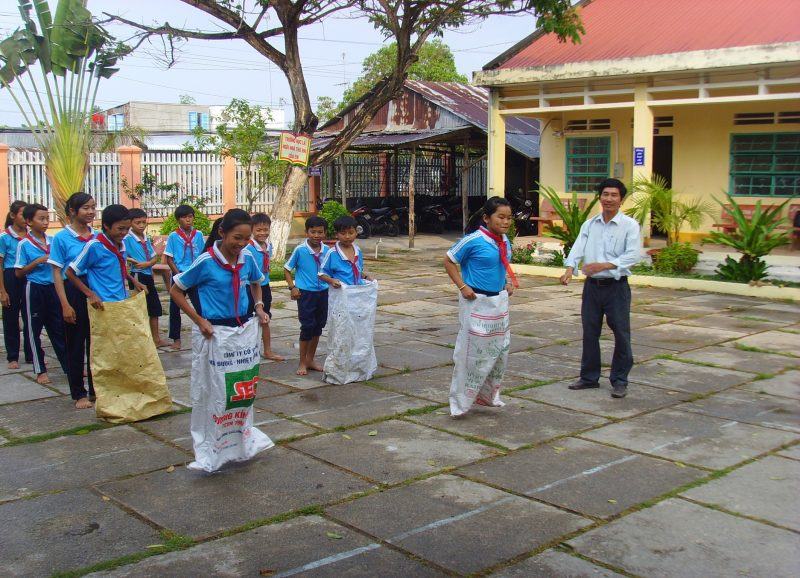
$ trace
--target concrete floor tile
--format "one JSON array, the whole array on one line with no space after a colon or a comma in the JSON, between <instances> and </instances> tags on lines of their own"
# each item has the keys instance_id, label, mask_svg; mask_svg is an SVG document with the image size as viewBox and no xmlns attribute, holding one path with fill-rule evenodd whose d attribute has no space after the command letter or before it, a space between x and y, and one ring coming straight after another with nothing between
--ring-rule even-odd
<instances>
[{"instance_id":1,"label":"concrete floor tile","mask_svg":"<svg viewBox=\"0 0 800 578\"><path fill-rule=\"evenodd\" d=\"M732 390L713 395L707 398L679 405L675 408L682 411L694 412L721 418L767 427L781 429L800 434L800 404L793 400L750 392Z\"/></svg>"},{"instance_id":2,"label":"concrete floor tile","mask_svg":"<svg viewBox=\"0 0 800 578\"><path fill-rule=\"evenodd\" d=\"M800 363L800 334L798 334L775 330L756 334L741 338L729 345L733 346L740 344L746 347L753 347L776 353L787 354L794 356L796 363Z\"/></svg>"},{"instance_id":3,"label":"concrete floor tile","mask_svg":"<svg viewBox=\"0 0 800 578\"><path fill-rule=\"evenodd\" d=\"M14 373L0 377L0 404L4 404L45 398L57 395L54 391L45 387L38 385L32 380L25 377L19 373Z\"/></svg>"},{"instance_id":4,"label":"concrete floor tile","mask_svg":"<svg viewBox=\"0 0 800 578\"><path fill-rule=\"evenodd\" d=\"M635 365L629 375L629 381L663 388L694 393L707 393L721 390L753 380L753 375L748 373L681 362L669 359L658 359Z\"/></svg>"},{"instance_id":5,"label":"concrete floor tile","mask_svg":"<svg viewBox=\"0 0 800 578\"><path fill-rule=\"evenodd\" d=\"M580 558L557 550L548 550L542 553L522 561L490 575L494 578L548 578L552 577L587 578L612 578L621 577L622 575L591 563Z\"/></svg>"},{"instance_id":6,"label":"concrete floor tile","mask_svg":"<svg viewBox=\"0 0 800 578\"><path fill-rule=\"evenodd\" d=\"M796 370L791 370L774 377L750 382L741 386L741 389L778 396L800 400L800 371Z\"/></svg>"},{"instance_id":7,"label":"concrete floor tile","mask_svg":"<svg viewBox=\"0 0 800 578\"><path fill-rule=\"evenodd\" d=\"M107 423L97 418L94 411L76 409L71 399L64 396L59 396L9 405L0 406L0 428L7 430L13 436L19 438L62 431L84 426Z\"/></svg>"},{"instance_id":8,"label":"concrete floor tile","mask_svg":"<svg viewBox=\"0 0 800 578\"><path fill-rule=\"evenodd\" d=\"M541 354L537 350L530 352L522 352L509 355L506 372L528 378L532 381L544 381L558 379L564 379L578 376L580 372L580 367L578 363Z\"/></svg>"},{"instance_id":9,"label":"concrete floor tile","mask_svg":"<svg viewBox=\"0 0 800 578\"><path fill-rule=\"evenodd\" d=\"M411 340L400 344L379 346L375 348L378 362L381 366L398 370L416 370L451 364L453 356L453 349L420 341Z\"/></svg>"},{"instance_id":10,"label":"concrete floor tile","mask_svg":"<svg viewBox=\"0 0 800 578\"><path fill-rule=\"evenodd\" d=\"M694 349L743 337L746 333L703 327L695 327L671 323L667 324L645 327L632 332L631 339L633 343L666 349L678 352Z\"/></svg>"},{"instance_id":11,"label":"concrete floor tile","mask_svg":"<svg viewBox=\"0 0 800 578\"><path fill-rule=\"evenodd\" d=\"M792 357L753 351L745 351L726 346L712 346L680 353L678 357L705 363L710 363L723 367L751 373L777 373L787 368L800 367L800 360Z\"/></svg>"}]
</instances>

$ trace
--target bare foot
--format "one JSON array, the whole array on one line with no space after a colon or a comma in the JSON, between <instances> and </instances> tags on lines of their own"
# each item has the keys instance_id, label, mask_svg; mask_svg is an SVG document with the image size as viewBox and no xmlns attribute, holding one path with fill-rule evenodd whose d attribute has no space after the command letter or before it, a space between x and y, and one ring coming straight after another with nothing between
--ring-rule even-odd
<instances>
[{"instance_id":1,"label":"bare foot","mask_svg":"<svg viewBox=\"0 0 800 578\"><path fill-rule=\"evenodd\" d=\"M52 384L52 382L49 377L47 373L42 373L37 375L36 382L41 385L48 385Z\"/></svg>"},{"instance_id":2,"label":"bare foot","mask_svg":"<svg viewBox=\"0 0 800 578\"><path fill-rule=\"evenodd\" d=\"M75 408L78 409L88 409L93 407L92 403L88 398L84 397L75 402Z\"/></svg>"},{"instance_id":3,"label":"bare foot","mask_svg":"<svg viewBox=\"0 0 800 578\"><path fill-rule=\"evenodd\" d=\"M177 351L181 349L181 340L174 340L171 346L172 350Z\"/></svg>"},{"instance_id":4,"label":"bare foot","mask_svg":"<svg viewBox=\"0 0 800 578\"><path fill-rule=\"evenodd\" d=\"M297 369L296 374L300 376L304 376L308 374L308 369L305 365L301 364L300 364Z\"/></svg>"},{"instance_id":5,"label":"bare foot","mask_svg":"<svg viewBox=\"0 0 800 578\"><path fill-rule=\"evenodd\" d=\"M8 362L8 369L19 369L20 366L18 361L12 361Z\"/></svg>"},{"instance_id":6,"label":"bare foot","mask_svg":"<svg viewBox=\"0 0 800 578\"><path fill-rule=\"evenodd\" d=\"M162 347L166 347L170 345L169 341L165 339L161 339L157 342L155 342L156 347L158 348Z\"/></svg>"},{"instance_id":7,"label":"bare foot","mask_svg":"<svg viewBox=\"0 0 800 578\"><path fill-rule=\"evenodd\" d=\"M263 358L274 361L284 361L285 357L282 356L275 353L270 350L271 351L265 351L261 354Z\"/></svg>"},{"instance_id":8,"label":"bare foot","mask_svg":"<svg viewBox=\"0 0 800 578\"><path fill-rule=\"evenodd\" d=\"M321 365L315 361L314 361L310 364L309 364L308 368L313 371L322 372L323 370L324 369L322 365Z\"/></svg>"}]
</instances>

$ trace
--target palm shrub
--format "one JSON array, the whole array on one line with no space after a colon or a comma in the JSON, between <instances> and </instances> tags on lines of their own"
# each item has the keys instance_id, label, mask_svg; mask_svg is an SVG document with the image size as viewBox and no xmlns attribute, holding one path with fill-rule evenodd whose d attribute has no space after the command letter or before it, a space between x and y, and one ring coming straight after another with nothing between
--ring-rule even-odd
<instances>
[{"instance_id":1,"label":"palm shrub","mask_svg":"<svg viewBox=\"0 0 800 578\"><path fill-rule=\"evenodd\" d=\"M762 207L760 200L756 202L752 217L746 217L738 204L730 194L726 194L728 207L719 200L716 201L731 215L737 229L731 233L712 231L703 242L728 246L742 254L738 261L729 256L717 269L717 275L726 280L745 282L763 280L767 275L767 265L761 257L769 254L774 248L790 243L790 236L784 231L776 231L777 227L785 220L781 215L784 208L791 199L787 199L781 205Z\"/></svg>"},{"instance_id":2,"label":"palm shrub","mask_svg":"<svg viewBox=\"0 0 800 578\"><path fill-rule=\"evenodd\" d=\"M600 198L595 196L582 210L579 204L577 193L573 192L571 198L564 204L556 191L550 187L540 186L539 192L550 202L562 223L561 225L551 225L543 235L557 239L562 242L563 257L566 258L578 237L581 228Z\"/></svg>"},{"instance_id":3,"label":"palm shrub","mask_svg":"<svg viewBox=\"0 0 800 578\"><path fill-rule=\"evenodd\" d=\"M653 268L656 272L672 274L688 273L697 264L699 257L699 251L689 243L676 242L660 250L657 257L653 259Z\"/></svg>"},{"instance_id":4,"label":"palm shrub","mask_svg":"<svg viewBox=\"0 0 800 578\"><path fill-rule=\"evenodd\" d=\"M632 206L624 211L627 215L637 220L643 228L649 216L652 225L667 233L667 246L677 242L680 231L686 224L693 230L697 230L701 225L705 216L714 217L714 209L711 203L698 199L690 201L683 201L675 191L667 186L666 180L659 175L655 174L650 178L639 176L635 178L631 186L632 194Z\"/></svg>"}]
</instances>

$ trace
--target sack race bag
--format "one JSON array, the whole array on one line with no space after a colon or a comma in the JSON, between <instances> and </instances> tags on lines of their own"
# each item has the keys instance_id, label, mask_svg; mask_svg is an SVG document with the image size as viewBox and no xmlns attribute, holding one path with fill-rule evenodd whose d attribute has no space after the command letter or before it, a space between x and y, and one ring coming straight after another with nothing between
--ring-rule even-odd
<instances>
[{"instance_id":1,"label":"sack race bag","mask_svg":"<svg viewBox=\"0 0 800 578\"><path fill-rule=\"evenodd\" d=\"M352 382L370 380L377 369L377 361L373 343L374 324L377 305L378 285L377 281L371 281L361 285L344 285L339 289L329 289L328 328L328 355L325 361L323 371L323 380L328 383L340 385Z\"/></svg>"},{"instance_id":2,"label":"sack race bag","mask_svg":"<svg viewBox=\"0 0 800 578\"><path fill-rule=\"evenodd\" d=\"M125 300L116 302L105 302L103 311L88 307L91 337L90 361L96 398L95 408L97 417L113 423L124 423L142 420L171 411L172 403L161 362L150 332L145 293L141 292Z\"/></svg>"},{"instance_id":3,"label":"sack race bag","mask_svg":"<svg viewBox=\"0 0 800 578\"><path fill-rule=\"evenodd\" d=\"M449 395L451 416L459 416L465 414L475 404L497 407L501 407L505 404L500 400L499 391L507 363L510 342L508 293L503 291L497 296L491 297L479 294L474 301L459 297L459 314L461 327L457 337L453 358L455 364Z\"/></svg>"},{"instance_id":4,"label":"sack race bag","mask_svg":"<svg viewBox=\"0 0 800 578\"><path fill-rule=\"evenodd\" d=\"M256 395L260 363L260 330L258 317L254 317L240 327L214 326L214 332L211 338L205 338L195 324L192 333L192 365L190 394L192 405L190 426L195 456L195 461L189 464L187 468L212 472L228 462L247 460L262 451L274 446L270 438L253 425L253 404Z\"/></svg>"}]
</instances>

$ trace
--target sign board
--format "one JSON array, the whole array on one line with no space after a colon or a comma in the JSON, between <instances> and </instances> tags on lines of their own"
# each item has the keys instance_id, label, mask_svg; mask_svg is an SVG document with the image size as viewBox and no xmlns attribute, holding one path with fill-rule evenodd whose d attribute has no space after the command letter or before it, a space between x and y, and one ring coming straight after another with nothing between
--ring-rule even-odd
<instances>
[{"instance_id":1,"label":"sign board","mask_svg":"<svg viewBox=\"0 0 800 578\"><path fill-rule=\"evenodd\" d=\"M309 167L308 174L310 176L314 176L318 177L321 176L321 167L317 166L311 166L313 167Z\"/></svg>"},{"instance_id":2,"label":"sign board","mask_svg":"<svg viewBox=\"0 0 800 578\"><path fill-rule=\"evenodd\" d=\"M645 147L634 147L634 166L645 166Z\"/></svg>"},{"instance_id":3,"label":"sign board","mask_svg":"<svg viewBox=\"0 0 800 578\"><path fill-rule=\"evenodd\" d=\"M311 144L311 138L307 136L297 135L286 132L280 134L279 147L279 160L302 166L308 166Z\"/></svg>"}]
</instances>

